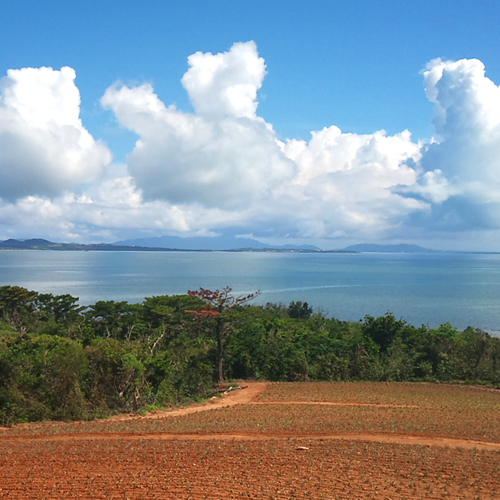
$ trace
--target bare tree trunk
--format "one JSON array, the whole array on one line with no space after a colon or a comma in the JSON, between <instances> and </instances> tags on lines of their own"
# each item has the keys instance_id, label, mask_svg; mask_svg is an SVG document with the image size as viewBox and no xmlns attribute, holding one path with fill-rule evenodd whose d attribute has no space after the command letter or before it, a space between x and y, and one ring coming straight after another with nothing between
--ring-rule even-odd
<instances>
[{"instance_id":1,"label":"bare tree trunk","mask_svg":"<svg viewBox=\"0 0 500 500\"><path fill-rule=\"evenodd\" d=\"M218 382L220 383L224 381L223 370L223 349L222 322L219 315L217 318L216 328L217 334L218 359Z\"/></svg>"},{"instance_id":2,"label":"bare tree trunk","mask_svg":"<svg viewBox=\"0 0 500 500\"><path fill-rule=\"evenodd\" d=\"M194 313L197 317L216 319L217 354L218 358L218 382L224 382L223 367L224 344L223 340L224 320L220 319L222 314L238 306L243 305L260 294L259 291L255 293L236 297L231 294L231 287L226 287L221 290L217 290L213 291L201 288L199 291L188 291L188 296L204 301L208 306L199 311L189 310L185 312Z\"/></svg>"}]
</instances>

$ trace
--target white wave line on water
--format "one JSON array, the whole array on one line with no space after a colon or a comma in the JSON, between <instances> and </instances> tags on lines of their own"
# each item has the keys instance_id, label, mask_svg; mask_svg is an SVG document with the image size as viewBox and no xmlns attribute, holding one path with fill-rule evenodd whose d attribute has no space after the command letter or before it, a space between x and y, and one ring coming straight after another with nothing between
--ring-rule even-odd
<instances>
[{"instance_id":1,"label":"white wave line on water","mask_svg":"<svg viewBox=\"0 0 500 500\"><path fill-rule=\"evenodd\" d=\"M399 285L381 284L372 285L370 284L357 284L353 285L329 285L311 286L293 287L276 289L264 290L260 290L260 294L277 293L296 291L309 290L324 289L343 288L366 287L380 287L397 286ZM247 293L246 291L241 293Z\"/></svg>"}]
</instances>

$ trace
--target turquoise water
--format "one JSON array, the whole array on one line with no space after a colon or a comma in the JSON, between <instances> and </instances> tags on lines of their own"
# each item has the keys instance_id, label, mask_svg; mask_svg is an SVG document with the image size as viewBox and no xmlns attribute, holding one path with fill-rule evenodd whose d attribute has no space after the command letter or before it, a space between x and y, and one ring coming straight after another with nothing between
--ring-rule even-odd
<instances>
[{"instance_id":1,"label":"turquoise water","mask_svg":"<svg viewBox=\"0 0 500 500\"><path fill-rule=\"evenodd\" d=\"M17 285L44 293L63 294L68 293L79 298L81 304L88 305L100 300L139 302L148 296L185 293L190 289L206 288L213 289L232 286L235 293L247 293L262 290L256 303L276 302L288 304L294 300L302 300L331 316L343 320L360 320L366 315L380 316L389 311L415 325L425 324L435 327L447 321L457 328L472 326L491 331L500 331L500 255L444 254L325 254L193 252L76 252L42 251L0 251L0 285Z\"/></svg>"}]
</instances>

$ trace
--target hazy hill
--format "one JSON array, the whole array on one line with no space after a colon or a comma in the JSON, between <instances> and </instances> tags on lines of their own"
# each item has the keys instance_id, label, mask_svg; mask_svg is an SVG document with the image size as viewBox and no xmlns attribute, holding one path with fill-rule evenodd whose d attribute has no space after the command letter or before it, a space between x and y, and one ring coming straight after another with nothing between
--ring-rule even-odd
<instances>
[{"instance_id":1,"label":"hazy hill","mask_svg":"<svg viewBox=\"0 0 500 500\"><path fill-rule=\"evenodd\" d=\"M31 239L23 241L18 240L14 239L9 239L4 241L0 242L0 248L13 249L50 249L55 246L57 246L57 244L44 239Z\"/></svg>"},{"instance_id":2,"label":"hazy hill","mask_svg":"<svg viewBox=\"0 0 500 500\"><path fill-rule=\"evenodd\" d=\"M191 237L185 238L173 236L130 239L113 243L113 245L155 248L164 248L194 250L225 250L248 249L260 250L273 249L290 250L294 249L305 250L319 250L319 248L311 245L304 245L298 246L294 245L274 246L265 244L250 238L222 237Z\"/></svg>"}]
</instances>

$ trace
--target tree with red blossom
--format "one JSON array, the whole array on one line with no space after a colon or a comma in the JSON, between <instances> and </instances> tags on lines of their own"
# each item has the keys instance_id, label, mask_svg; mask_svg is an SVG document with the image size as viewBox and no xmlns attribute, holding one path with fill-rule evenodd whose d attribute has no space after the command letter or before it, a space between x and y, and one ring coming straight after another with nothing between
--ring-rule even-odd
<instances>
[{"instance_id":1,"label":"tree with red blossom","mask_svg":"<svg viewBox=\"0 0 500 500\"><path fill-rule=\"evenodd\" d=\"M227 336L229 329L229 325L227 319L227 313L232 309L245 304L259 295L260 291L246 295L236 296L232 294L232 288L228 286L220 290L213 291L202 288L196 291L188 291L188 296L202 300L206 305L199 311L192 310L186 311L195 315L196 318L205 318L214 322L214 330L217 343L218 371L218 383L224 381L223 370L223 361L224 351L227 344Z\"/></svg>"}]
</instances>

